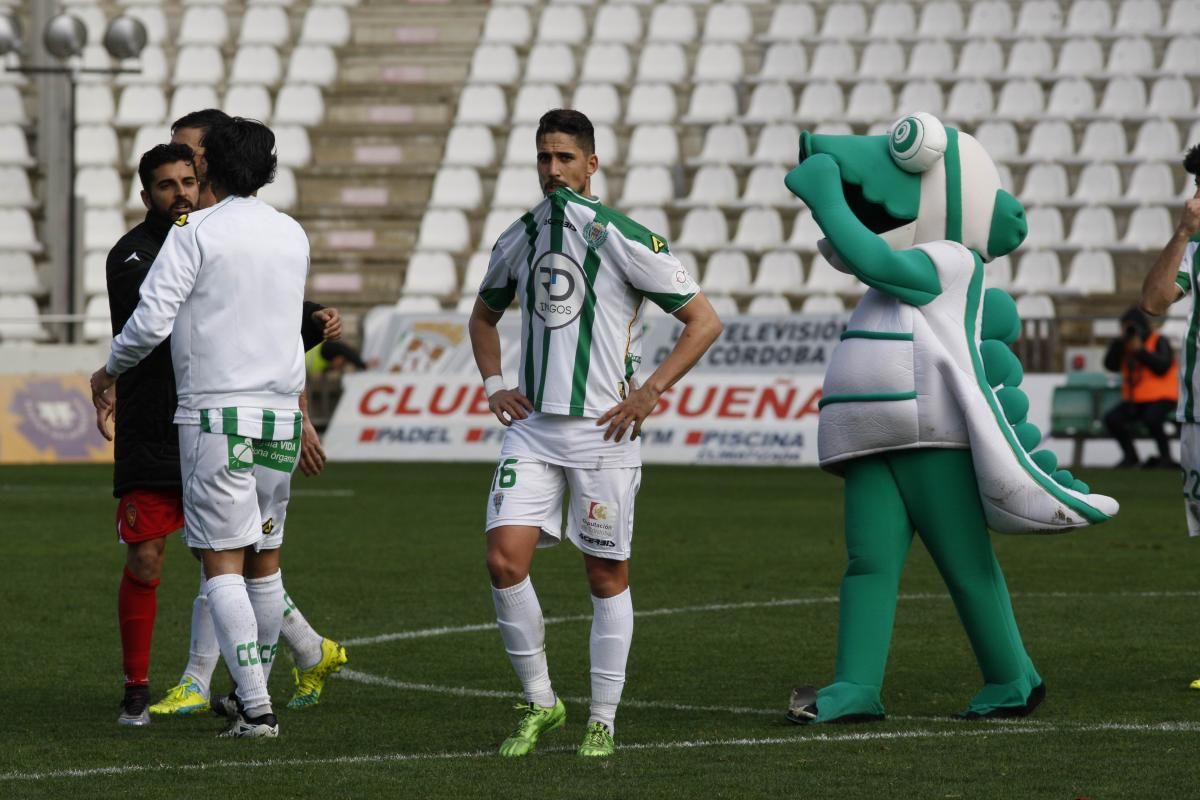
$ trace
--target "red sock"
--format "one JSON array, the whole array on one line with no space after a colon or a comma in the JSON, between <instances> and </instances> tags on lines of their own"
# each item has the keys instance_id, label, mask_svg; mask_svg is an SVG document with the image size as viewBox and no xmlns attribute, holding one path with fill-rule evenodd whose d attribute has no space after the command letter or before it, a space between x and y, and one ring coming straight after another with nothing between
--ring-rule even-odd
<instances>
[{"instance_id":1,"label":"red sock","mask_svg":"<svg viewBox=\"0 0 1200 800\"><path fill-rule=\"evenodd\" d=\"M156 590L160 580L146 581L134 576L126 566L120 585L118 597L118 612L123 654L125 685L148 685L148 677L151 643L157 608Z\"/></svg>"}]
</instances>

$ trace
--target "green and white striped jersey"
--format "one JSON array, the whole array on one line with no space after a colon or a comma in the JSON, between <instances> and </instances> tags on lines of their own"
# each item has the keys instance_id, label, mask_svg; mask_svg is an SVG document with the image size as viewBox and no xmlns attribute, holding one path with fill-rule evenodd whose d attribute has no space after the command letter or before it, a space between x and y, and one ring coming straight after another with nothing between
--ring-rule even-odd
<instances>
[{"instance_id":1,"label":"green and white striped jersey","mask_svg":"<svg viewBox=\"0 0 1200 800\"><path fill-rule=\"evenodd\" d=\"M492 311L503 311L516 297L522 312L522 351L519 387L539 412L596 418L624 399L640 362L641 308L647 298L669 313L679 311L700 289L675 256L670 254L666 240L597 201L561 187L508 228L497 240L478 295Z\"/></svg>"},{"instance_id":2,"label":"green and white striped jersey","mask_svg":"<svg viewBox=\"0 0 1200 800\"><path fill-rule=\"evenodd\" d=\"M1193 292L1200 275L1200 235L1188 242L1178 270L1175 282L1181 290L1180 300L1192 295L1192 307L1189 313L1189 324L1186 337L1183 343L1183 362L1179 371L1180 381L1179 403L1177 409L1177 421L1192 423L1200 421L1200 410L1197 406L1197 400L1200 396L1200 378L1197 374L1197 351L1200 335L1200 310Z\"/></svg>"}]
</instances>

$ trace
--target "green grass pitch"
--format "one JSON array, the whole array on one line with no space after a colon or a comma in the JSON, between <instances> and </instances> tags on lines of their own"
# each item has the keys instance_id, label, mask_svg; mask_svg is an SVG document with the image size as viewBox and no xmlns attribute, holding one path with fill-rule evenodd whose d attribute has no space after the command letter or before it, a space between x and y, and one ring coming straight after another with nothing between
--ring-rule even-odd
<instances>
[{"instance_id":1,"label":"green grass pitch","mask_svg":"<svg viewBox=\"0 0 1200 800\"><path fill-rule=\"evenodd\" d=\"M586 719L589 599L580 558L569 544L539 553L533 574L546 616L551 676L568 703L567 727L547 736L534 757L508 762L491 755L514 723L519 690L496 633L483 559L482 519L490 465L333 465L319 480L297 477L283 561L288 591L318 630L350 643L347 675L331 682L320 705L298 713L280 709L281 738L274 741L219 741L216 717L157 720L146 729L117 728L121 675L115 601L124 548L116 543L107 467L4 468L0 472L7 557L0 606L4 644L0 675L0 798L120 797L707 798L1134 798L1193 797L1197 794L1200 693L1186 687L1200 672L1200 543L1187 539L1177 473L1091 471L1083 479L1123 501L1122 515L1099 528L1057 537L994 537L1027 645L1048 686L1048 700L1029 721L978 724L950 721L981 684L965 637L927 553L916 544L905 575L884 696L890 719L874 725L796 728L782 719L791 686L831 679L835 647L838 585L843 564L840 481L816 470L647 467L639 502L632 577L637 620L615 758L601 764L574 756ZM186 659L190 607L199 575L195 560L173 539L162 583L152 667L154 696L173 684ZM290 690L289 660L281 656L270 685L280 708Z\"/></svg>"}]
</instances>

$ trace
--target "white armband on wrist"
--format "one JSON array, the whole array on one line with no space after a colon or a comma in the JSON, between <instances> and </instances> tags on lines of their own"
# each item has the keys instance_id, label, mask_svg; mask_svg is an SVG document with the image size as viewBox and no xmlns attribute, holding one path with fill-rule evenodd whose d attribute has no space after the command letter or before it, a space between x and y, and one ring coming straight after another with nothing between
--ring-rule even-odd
<instances>
[{"instance_id":1,"label":"white armband on wrist","mask_svg":"<svg viewBox=\"0 0 1200 800\"><path fill-rule=\"evenodd\" d=\"M485 395L489 398L497 392L507 388L502 375L493 375L484 380Z\"/></svg>"}]
</instances>

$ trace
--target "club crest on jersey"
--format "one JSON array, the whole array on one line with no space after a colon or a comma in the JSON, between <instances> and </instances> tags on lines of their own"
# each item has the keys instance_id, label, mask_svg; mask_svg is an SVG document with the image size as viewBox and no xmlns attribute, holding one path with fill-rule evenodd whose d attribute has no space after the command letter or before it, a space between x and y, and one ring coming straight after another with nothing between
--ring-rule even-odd
<instances>
[{"instance_id":1,"label":"club crest on jersey","mask_svg":"<svg viewBox=\"0 0 1200 800\"><path fill-rule=\"evenodd\" d=\"M125 506L125 518L127 525L130 529L136 529L137 515L137 510L135 505L131 502Z\"/></svg>"},{"instance_id":2,"label":"club crest on jersey","mask_svg":"<svg viewBox=\"0 0 1200 800\"><path fill-rule=\"evenodd\" d=\"M492 497L492 502L495 512L499 512L504 499L504 492L495 492Z\"/></svg>"},{"instance_id":3,"label":"club crest on jersey","mask_svg":"<svg viewBox=\"0 0 1200 800\"><path fill-rule=\"evenodd\" d=\"M606 240L608 233L607 226L594 220L583 227L581 234L587 245L591 249L596 250L600 248Z\"/></svg>"},{"instance_id":4,"label":"club crest on jersey","mask_svg":"<svg viewBox=\"0 0 1200 800\"><path fill-rule=\"evenodd\" d=\"M180 227L186 226L188 223L188 214L185 213L181 215L174 221L174 225Z\"/></svg>"},{"instance_id":5,"label":"club crest on jersey","mask_svg":"<svg viewBox=\"0 0 1200 800\"><path fill-rule=\"evenodd\" d=\"M556 252L547 252L535 263L533 269L534 295L533 312L543 320L547 329L558 329L566 326L578 319L587 291L587 279L581 267L567 254Z\"/></svg>"}]
</instances>

